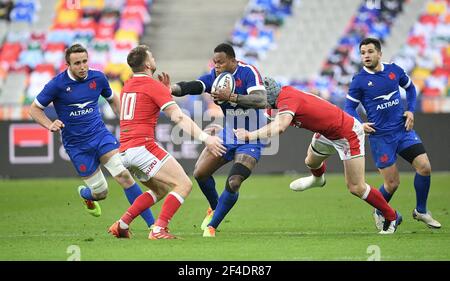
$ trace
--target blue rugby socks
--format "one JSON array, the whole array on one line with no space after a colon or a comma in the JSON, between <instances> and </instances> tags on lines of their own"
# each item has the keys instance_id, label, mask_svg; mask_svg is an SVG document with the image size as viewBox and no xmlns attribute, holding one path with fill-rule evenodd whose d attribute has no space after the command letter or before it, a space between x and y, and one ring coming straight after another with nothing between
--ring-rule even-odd
<instances>
[{"instance_id":1,"label":"blue rugby socks","mask_svg":"<svg viewBox=\"0 0 450 281\"><path fill-rule=\"evenodd\" d=\"M387 202L389 202L391 200L392 196L392 194L391 194L387 191L386 190L384 186L384 184L382 184L379 189L379 190Z\"/></svg>"},{"instance_id":2,"label":"blue rugby socks","mask_svg":"<svg viewBox=\"0 0 450 281\"><path fill-rule=\"evenodd\" d=\"M93 198L91 190L89 187L85 187L81 189L80 192L81 197L82 197L87 200L95 201L97 200Z\"/></svg>"},{"instance_id":3,"label":"blue rugby socks","mask_svg":"<svg viewBox=\"0 0 450 281\"><path fill-rule=\"evenodd\" d=\"M215 228L219 227L218 226L227 214L237 201L239 196L239 192L234 193L230 192L225 189L221 195L220 197L212 219L209 225Z\"/></svg>"},{"instance_id":4,"label":"blue rugby socks","mask_svg":"<svg viewBox=\"0 0 450 281\"><path fill-rule=\"evenodd\" d=\"M416 193L416 210L420 213L426 213L427 209L426 205L431 182L431 176L423 176L417 173L415 175L414 182L414 186Z\"/></svg>"},{"instance_id":5,"label":"blue rugby socks","mask_svg":"<svg viewBox=\"0 0 450 281\"><path fill-rule=\"evenodd\" d=\"M219 197L215 187L215 181L214 179L211 175L206 181L202 181L198 179L196 179L197 182L201 190L207 199L212 210L215 210L217 206L219 199Z\"/></svg>"}]
</instances>

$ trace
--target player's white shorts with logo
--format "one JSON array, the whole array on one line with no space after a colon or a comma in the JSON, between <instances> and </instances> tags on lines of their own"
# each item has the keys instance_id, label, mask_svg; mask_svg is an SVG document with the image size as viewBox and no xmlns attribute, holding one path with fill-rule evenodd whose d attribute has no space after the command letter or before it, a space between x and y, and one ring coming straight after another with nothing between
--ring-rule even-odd
<instances>
[{"instance_id":1,"label":"player's white shorts with logo","mask_svg":"<svg viewBox=\"0 0 450 281\"><path fill-rule=\"evenodd\" d=\"M121 159L124 165L139 181L145 182L150 180L161 168L164 164L171 156L168 152L155 143L149 145L130 148L125 151L120 153Z\"/></svg>"},{"instance_id":2,"label":"player's white shorts with logo","mask_svg":"<svg viewBox=\"0 0 450 281\"><path fill-rule=\"evenodd\" d=\"M351 129L344 130L343 134L343 138L335 140L330 140L318 133L314 134L311 143L313 153L319 156L323 156L335 154L337 151L339 155L341 160L347 160L365 155L365 148L364 146L365 136L362 124L358 120L354 119L354 123Z\"/></svg>"}]
</instances>

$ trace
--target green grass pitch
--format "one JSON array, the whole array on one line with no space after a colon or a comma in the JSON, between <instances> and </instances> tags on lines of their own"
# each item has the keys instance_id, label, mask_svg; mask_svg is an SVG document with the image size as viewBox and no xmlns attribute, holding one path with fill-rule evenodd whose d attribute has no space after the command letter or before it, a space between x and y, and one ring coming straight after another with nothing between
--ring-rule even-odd
<instances>
[{"instance_id":1,"label":"green grass pitch","mask_svg":"<svg viewBox=\"0 0 450 281\"><path fill-rule=\"evenodd\" d=\"M73 259L75 253L82 260L127 260L190 261L194 260L221 261L241 260L248 261L363 260L378 258L384 260L450 260L450 187L450 173L433 173L432 186L427 206L444 226L439 230L428 229L423 223L412 220L411 212L415 206L415 194L413 186L413 172L401 174L401 186L391 202L392 206L402 213L404 221L395 234L386 236L378 235L374 225L370 206L349 193L346 189L343 176L339 174L328 175L326 188L309 190L304 192L293 192L287 187L294 176L252 175L242 186L238 202L222 223L215 238L203 238L199 227L208 204L195 183L193 191L170 224L171 232L184 239L168 241L152 241L147 239L148 231L144 222L139 216L132 225L133 238L129 240L114 238L107 233L107 228L120 217L129 205L119 186L113 180L109 180L110 192L108 198L101 203L103 213L99 218L91 217L83 209L75 188L83 182L77 179L60 179L6 180L0 181L0 260L56 260L63 261ZM366 179L370 184L378 186L382 178L376 174L369 174ZM216 177L219 192L223 191L224 177ZM152 208L156 217L161 206L160 202Z\"/></svg>"}]
</instances>

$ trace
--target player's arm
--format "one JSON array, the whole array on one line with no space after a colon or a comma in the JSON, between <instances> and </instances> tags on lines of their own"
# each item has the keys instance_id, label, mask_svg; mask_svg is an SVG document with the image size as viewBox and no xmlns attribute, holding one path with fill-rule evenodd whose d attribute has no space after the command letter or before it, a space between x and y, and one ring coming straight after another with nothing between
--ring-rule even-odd
<instances>
[{"instance_id":1,"label":"player's arm","mask_svg":"<svg viewBox=\"0 0 450 281\"><path fill-rule=\"evenodd\" d=\"M158 74L158 80L170 89L172 95L175 96L179 97L187 95L198 95L202 94L205 90L205 85L200 80L190 81L187 82L183 81L173 84L171 84L170 76L166 73L162 71L162 74Z\"/></svg>"},{"instance_id":2,"label":"player's arm","mask_svg":"<svg viewBox=\"0 0 450 281\"><path fill-rule=\"evenodd\" d=\"M358 114L357 109L360 103L361 94L360 91L357 86L357 82L354 78L349 88L349 93L347 94L344 107L344 111L352 116L358 120L362 125L365 132L369 134L375 132L374 126L373 128L374 123L367 122L363 122L360 115Z\"/></svg>"},{"instance_id":3,"label":"player's arm","mask_svg":"<svg viewBox=\"0 0 450 281\"><path fill-rule=\"evenodd\" d=\"M117 94L112 93L112 96L108 99L107 100L113 111L118 118L120 117L120 109L121 105L120 104L120 100Z\"/></svg>"},{"instance_id":4,"label":"player's arm","mask_svg":"<svg viewBox=\"0 0 450 281\"><path fill-rule=\"evenodd\" d=\"M199 95L203 93L205 88L202 82L198 80L194 80L196 81L187 81L189 82L182 81L174 84L170 86L171 91L171 95L179 97L187 95Z\"/></svg>"},{"instance_id":5,"label":"player's arm","mask_svg":"<svg viewBox=\"0 0 450 281\"><path fill-rule=\"evenodd\" d=\"M283 133L289 126L293 120L293 116L288 112L284 112L276 115L274 121L255 131L249 132L242 128L234 130L235 134L238 139L243 140L250 141L258 139L264 139L279 135Z\"/></svg>"},{"instance_id":6,"label":"player's arm","mask_svg":"<svg viewBox=\"0 0 450 281\"><path fill-rule=\"evenodd\" d=\"M252 91L247 95L239 95L235 93L231 93L231 89L228 85L225 89L219 89L211 93L211 97L216 101L227 101L235 103L243 107L261 109L265 109L267 102L267 95L265 90L260 90L256 89Z\"/></svg>"},{"instance_id":7,"label":"player's arm","mask_svg":"<svg viewBox=\"0 0 450 281\"><path fill-rule=\"evenodd\" d=\"M204 142L207 147L214 156L220 156L226 152L226 148L222 145L222 141L219 137L209 135L201 130L188 116L183 113L177 104L173 103L162 110L176 125L180 126L182 130L188 133L196 139Z\"/></svg>"},{"instance_id":8,"label":"player's arm","mask_svg":"<svg viewBox=\"0 0 450 281\"><path fill-rule=\"evenodd\" d=\"M115 95L110 86L107 78L103 73L103 89L101 93L101 94L106 100L111 107L113 111L118 118L120 117L120 100L119 96Z\"/></svg>"},{"instance_id":9,"label":"player's arm","mask_svg":"<svg viewBox=\"0 0 450 281\"><path fill-rule=\"evenodd\" d=\"M29 110L29 114L32 119L45 128L51 131L52 132L56 132L63 128L64 127L64 123L58 119L54 121L52 121L48 118L44 112L43 108L42 108L36 104L35 100L31 105Z\"/></svg>"},{"instance_id":10,"label":"player's arm","mask_svg":"<svg viewBox=\"0 0 450 281\"><path fill-rule=\"evenodd\" d=\"M405 89L406 93L407 109L404 113L405 121L405 127L407 131L409 131L413 129L414 123L414 115L416 103L416 97L417 95L415 87L412 81L407 74L403 71L403 74L400 76L399 83L400 86Z\"/></svg>"},{"instance_id":11,"label":"player's arm","mask_svg":"<svg viewBox=\"0 0 450 281\"><path fill-rule=\"evenodd\" d=\"M236 103L241 106L251 108L263 109L266 107L267 103L267 94L265 90L253 90L247 95L240 95L233 93L230 96L230 101Z\"/></svg>"},{"instance_id":12,"label":"player's arm","mask_svg":"<svg viewBox=\"0 0 450 281\"><path fill-rule=\"evenodd\" d=\"M409 131L413 129L414 123L414 115L416 100L416 91L415 87L411 81L409 88L408 86L405 90L406 91L407 107L407 111L404 112L405 122L405 127L407 131Z\"/></svg>"}]
</instances>

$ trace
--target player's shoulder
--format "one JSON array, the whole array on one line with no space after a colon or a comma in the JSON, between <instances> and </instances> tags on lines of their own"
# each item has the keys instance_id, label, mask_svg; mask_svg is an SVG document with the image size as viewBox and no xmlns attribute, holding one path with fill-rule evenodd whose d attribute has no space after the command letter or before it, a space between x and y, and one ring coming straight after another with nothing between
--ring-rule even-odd
<instances>
[{"instance_id":1,"label":"player's shoulder","mask_svg":"<svg viewBox=\"0 0 450 281\"><path fill-rule=\"evenodd\" d=\"M105 74L101 71L96 69L90 68L89 68L88 72L88 76L96 78L103 78L107 79L106 78Z\"/></svg>"},{"instance_id":2,"label":"player's shoulder","mask_svg":"<svg viewBox=\"0 0 450 281\"><path fill-rule=\"evenodd\" d=\"M403 72L403 69L398 65L393 62L388 62L390 63L383 63L384 67L384 70L387 72L392 71Z\"/></svg>"},{"instance_id":3,"label":"player's shoulder","mask_svg":"<svg viewBox=\"0 0 450 281\"><path fill-rule=\"evenodd\" d=\"M67 82L70 82L70 79L67 73L67 70L65 70L54 76L47 84L49 86L53 87L57 87L61 85L63 85Z\"/></svg>"},{"instance_id":4,"label":"player's shoulder","mask_svg":"<svg viewBox=\"0 0 450 281\"><path fill-rule=\"evenodd\" d=\"M357 85L358 85L359 81L366 79L370 76L370 73L366 72L362 67L352 78L351 84L353 87Z\"/></svg>"},{"instance_id":5,"label":"player's shoulder","mask_svg":"<svg viewBox=\"0 0 450 281\"><path fill-rule=\"evenodd\" d=\"M255 66L242 61L238 61L238 70L239 70L246 73L259 73L258 69Z\"/></svg>"},{"instance_id":6,"label":"player's shoulder","mask_svg":"<svg viewBox=\"0 0 450 281\"><path fill-rule=\"evenodd\" d=\"M286 85L288 86L285 86L281 87L281 90L277 100L279 101L286 100L290 100L294 98L298 98L300 97L302 92L292 86Z\"/></svg>"}]
</instances>

